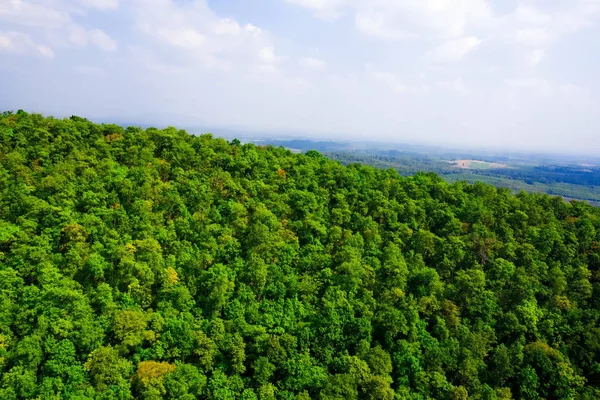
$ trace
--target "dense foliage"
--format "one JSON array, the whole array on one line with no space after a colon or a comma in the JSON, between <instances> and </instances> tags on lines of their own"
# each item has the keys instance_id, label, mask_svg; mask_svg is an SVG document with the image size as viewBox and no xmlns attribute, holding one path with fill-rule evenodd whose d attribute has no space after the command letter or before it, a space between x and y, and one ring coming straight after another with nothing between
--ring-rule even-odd
<instances>
[{"instance_id":1,"label":"dense foliage","mask_svg":"<svg viewBox=\"0 0 600 400\"><path fill-rule=\"evenodd\" d=\"M570 203L545 195L516 194L484 184L446 183L432 173L403 178L395 171L355 165L345 167L314 152L298 156L284 149L223 141L209 135L193 136L173 128L162 130L99 125L78 117L62 120L19 112L0 116L0 398L197 399L567 399L600 397L600 211L582 203Z\"/></svg>"}]
</instances>

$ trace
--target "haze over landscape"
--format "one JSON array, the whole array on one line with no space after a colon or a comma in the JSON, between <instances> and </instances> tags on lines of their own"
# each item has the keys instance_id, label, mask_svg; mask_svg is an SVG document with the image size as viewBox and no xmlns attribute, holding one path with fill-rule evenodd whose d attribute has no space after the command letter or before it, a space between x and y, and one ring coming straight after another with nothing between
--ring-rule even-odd
<instances>
[{"instance_id":1,"label":"haze over landscape","mask_svg":"<svg viewBox=\"0 0 600 400\"><path fill-rule=\"evenodd\" d=\"M268 132L301 132L310 137L422 142L440 145L496 146L513 149L589 153L600 151L598 54L600 0L549 1L425 0L234 0L230 1L118 0L39 1L1 0L0 9L0 109L22 109L60 116L81 115L92 119L181 126L233 127Z\"/></svg>"}]
</instances>

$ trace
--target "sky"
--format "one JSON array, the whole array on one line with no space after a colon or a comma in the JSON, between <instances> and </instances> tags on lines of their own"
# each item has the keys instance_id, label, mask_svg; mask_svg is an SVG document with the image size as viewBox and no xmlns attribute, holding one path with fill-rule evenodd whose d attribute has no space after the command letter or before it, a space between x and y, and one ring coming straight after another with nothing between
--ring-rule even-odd
<instances>
[{"instance_id":1,"label":"sky","mask_svg":"<svg viewBox=\"0 0 600 400\"><path fill-rule=\"evenodd\" d=\"M229 127L244 130L306 135L318 139L372 140L525 150L598 153L600 145L600 0L0 0L0 110L24 110L58 116L78 115L94 120L185 126Z\"/></svg>"}]
</instances>

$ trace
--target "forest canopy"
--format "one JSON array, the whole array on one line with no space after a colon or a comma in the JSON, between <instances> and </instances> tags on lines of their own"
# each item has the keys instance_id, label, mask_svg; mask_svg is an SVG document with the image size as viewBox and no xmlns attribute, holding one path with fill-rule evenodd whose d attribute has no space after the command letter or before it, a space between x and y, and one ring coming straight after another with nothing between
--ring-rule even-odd
<instances>
[{"instance_id":1,"label":"forest canopy","mask_svg":"<svg viewBox=\"0 0 600 400\"><path fill-rule=\"evenodd\" d=\"M334 162L313 151L296 155L283 148L228 142L208 134L195 136L173 127L161 130L93 123L80 117L60 119L19 111L0 115L0 399L16 399L299 399L585 399L600 398L600 211L586 204L545 195L513 193L484 184L446 183L433 173L402 177L396 171Z\"/></svg>"}]
</instances>

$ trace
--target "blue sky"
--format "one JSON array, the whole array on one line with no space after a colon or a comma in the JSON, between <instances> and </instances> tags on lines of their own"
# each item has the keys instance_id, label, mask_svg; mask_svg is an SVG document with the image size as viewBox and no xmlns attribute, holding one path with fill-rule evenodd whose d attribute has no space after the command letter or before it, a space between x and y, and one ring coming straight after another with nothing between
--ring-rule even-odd
<instances>
[{"instance_id":1,"label":"blue sky","mask_svg":"<svg viewBox=\"0 0 600 400\"><path fill-rule=\"evenodd\" d=\"M317 138L367 139L463 146L489 146L510 149L593 153L600 151L600 53L600 0L144 0L0 0L0 109L22 109L62 116L76 114L90 118L186 126L229 126L258 131L306 133Z\"/></svg>"}]
</instances>

